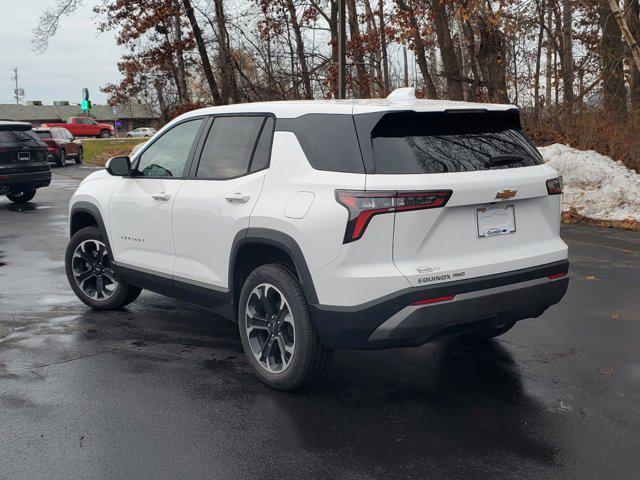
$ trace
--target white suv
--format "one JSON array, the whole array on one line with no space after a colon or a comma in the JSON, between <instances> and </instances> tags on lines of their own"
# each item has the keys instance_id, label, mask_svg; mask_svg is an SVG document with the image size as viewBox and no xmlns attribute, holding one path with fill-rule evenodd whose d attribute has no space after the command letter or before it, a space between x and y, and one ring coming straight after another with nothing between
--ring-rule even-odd
<instances>
[{"instance_id":1,"label":"white suv","mask_svg":"<svg viewBox=\"0 0 640 480\"><path fill-rule=\"evenodd\" d=\"M290 389L311 381L328 363L334 348L381 348L420 345L435 339L457 336L480 340L503 334L519 320L538 316L564 296L568 283L567 247L559 235L562 183L555 170L545 163L522 130L515 106L420 100L402 92L384 100L270 102L207 108L186 113L166 125L133 158L117 157L82 182L70 203L70 240L66 254L66 271L71 287L82 301L95 309L116 309L134 301L143 288L198 304L239 323L241 341L249 361L261 380L276 388Z\"/></svg>"}]
</instances>

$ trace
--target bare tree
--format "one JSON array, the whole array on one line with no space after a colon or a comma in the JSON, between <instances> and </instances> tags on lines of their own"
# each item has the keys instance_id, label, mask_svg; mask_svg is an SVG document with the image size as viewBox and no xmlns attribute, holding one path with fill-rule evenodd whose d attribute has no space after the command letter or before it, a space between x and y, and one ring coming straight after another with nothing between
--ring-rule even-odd
<instances>
[{"instance_id":1,"label":"bare tree","mask_svg":"<svg viewBox=\"0 0 640 480\"><path fill-rule=\"evenodd\" d=\"M51 38L54 37L58 30L61 18L72 14L80 7L84 5L84 0L56 0L53 6L46 8L40 16L33 30L31 39L32 49L38 53L44 53L47 49Z\"/></svg>"},{"instance_id":2,"label":"bare tree","mask_svg":"<svg viewBox=\"0 0 640 480\"><path fill-rule=\"evenodd\" d=\"M218 105L222 104L222 99L219 90L208 55L202 32L197 20L193 7L190 0L182 0L185 10L185 12L189 20L196 43L202 64L204 74L208 84L211 94L213 98L214 104Z\"/></svg>"}]
</instances>

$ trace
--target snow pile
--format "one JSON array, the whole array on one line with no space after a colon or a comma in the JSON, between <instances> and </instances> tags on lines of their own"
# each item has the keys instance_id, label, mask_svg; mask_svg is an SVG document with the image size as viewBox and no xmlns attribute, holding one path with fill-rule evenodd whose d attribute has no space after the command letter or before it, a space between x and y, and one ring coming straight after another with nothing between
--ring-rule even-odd
<instances>
[{"instance_id":1,"label":"snow pile","mask_svg":"<svg viewBox=\"0 0 640 480\"><path fill-rule=\"evenodd\" d=\"M564 180L564 194L563 211L568 211L572 206L583 216L599 220L633 220L640 221L640 175L633 171L628 169L620 162L613 161L610 157L602 155L594 151L581 151L562 144L555 144L538 149L546 162L557 170Z\"/></svg>"}]
</instances>

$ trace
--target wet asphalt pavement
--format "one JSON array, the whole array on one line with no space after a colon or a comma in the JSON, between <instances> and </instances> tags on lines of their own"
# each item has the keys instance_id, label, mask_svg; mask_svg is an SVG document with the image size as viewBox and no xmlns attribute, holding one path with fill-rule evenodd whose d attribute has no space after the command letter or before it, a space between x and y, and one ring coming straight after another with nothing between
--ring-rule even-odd
<instances>
[{"instance_id":1,"label":"wet asphalt pavement","mask_svg":"<svg viewBox=\"0 0 640 480\"><path fill-rule=\"evenodd\" d=\"M236 326L204 310L147 292L122 312L97 313L76 300L64 276L63 256L67 238L67 203L79 180L93 170L70 165L55 172L53 186L39 191L32 203L18 208L0 196L0 479L170 478L358 478L639 478L640 473L640 233L565 226L563 236L570 246L572 279L566 299L537 319L523 321L497 341L471 346L452 341L426 345L420 348L373 352L340 351L322 380L307 390L289 394L270 390L254 377L244 359Z\"/></svg>"}]
</instances>

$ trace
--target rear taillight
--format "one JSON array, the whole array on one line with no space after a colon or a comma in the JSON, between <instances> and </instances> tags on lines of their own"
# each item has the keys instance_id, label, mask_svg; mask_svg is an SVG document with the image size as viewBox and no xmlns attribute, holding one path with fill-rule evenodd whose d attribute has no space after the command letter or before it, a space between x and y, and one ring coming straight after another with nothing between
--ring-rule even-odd
<instances>
[{"instance_id":1,"label":"rear taillight","mask_svg":"<svg viewBox=\"0 0 640 480\"><path fill-rule=\"evenodd\" d=\"M452 194L452 190L416 192L336 190L336 200L348 210L349 216L343 243L347 243L357 240L362 237L371 218L378 214L443 207Z\"/></svg>"},{"instance_id":2,"label":"rear taillight","mask_svg":"<svg viewBox=\"0 0 640 480\"><path fill-rule=\"evenodd\" d=\"M550 195L555 195L563 193L563 180L562 176L561 176L547 180L546 184L548 193Z\"/></svg>"}]
</instances>

